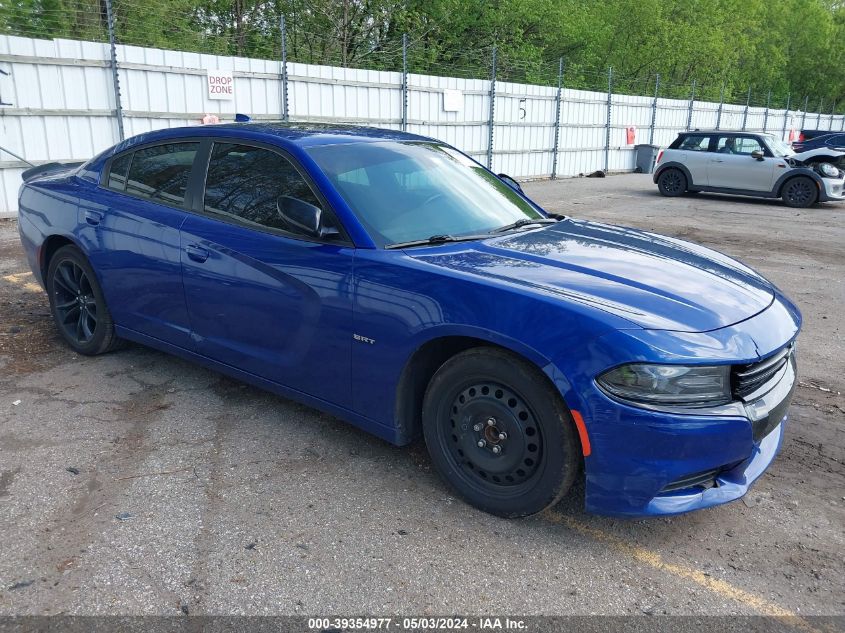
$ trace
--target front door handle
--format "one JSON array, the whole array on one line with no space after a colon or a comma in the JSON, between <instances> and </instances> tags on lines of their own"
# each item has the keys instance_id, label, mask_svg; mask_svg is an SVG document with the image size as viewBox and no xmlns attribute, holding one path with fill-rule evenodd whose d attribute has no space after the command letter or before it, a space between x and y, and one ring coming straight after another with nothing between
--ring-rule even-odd
<instances>
[{"instance_id":1,"label":"front door handle","mask_svg":"<svg viewBox=\"0 0 845 633\"><path fill-rule=\"evenodd\" d=\"M189 258L197 262L202 263L208 259L209 253L207 250L195 244L191 244L186 246L185 250Z\"/></svg>"},{"instance_id":2,"label":"front door handle","mask_svg":"<svg viewBox=\"0 0 845 633\"><path fill-rule=\"evenodd\" d=\"M96 211L90 210L85 210L84 214L85 220L89 225L95 226L99 224L102 219L102 214Z\"/></svg>"},{"instance_id":3,"label":"front door handle","mask_svg":"<svg viewBox=\"0 0 845 633\"><path fill-rule=\"evenodd\" d=\"M712 159L711 162L718 163L722 163L725 161L722 159Z\"/></svg>"}]
</instances>

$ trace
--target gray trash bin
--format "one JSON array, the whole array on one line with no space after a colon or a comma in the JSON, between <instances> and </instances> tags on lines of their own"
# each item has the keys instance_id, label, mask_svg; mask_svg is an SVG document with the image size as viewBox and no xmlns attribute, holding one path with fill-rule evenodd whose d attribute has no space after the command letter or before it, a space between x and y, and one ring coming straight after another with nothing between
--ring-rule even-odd
<instances>
[{"instance_id":1,"label":"gray trash bin","mask_svg":"<svg viewBox=\"0 0 845 633\"><path fill-rule=\"evenodd\" d=\"M659 150L659 146L648 144L640 144L635 145L636 155L636 172L649 174L653 172L656 159Z\"/></svg>"}]
</instances>

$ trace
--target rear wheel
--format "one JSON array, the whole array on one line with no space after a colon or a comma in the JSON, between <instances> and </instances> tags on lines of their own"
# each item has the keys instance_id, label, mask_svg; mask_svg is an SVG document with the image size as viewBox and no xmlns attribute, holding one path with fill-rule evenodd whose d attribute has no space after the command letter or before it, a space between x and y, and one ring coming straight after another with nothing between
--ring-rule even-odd
<instances>
[{"instance_id":1,"label":"rear wheel","mask_svg":"<svg viewBox=\"0 0 845 633\"><path fill-rule=\"evenodd\" d=\"M76 246L68 245L57 250L50 261L46 279L46 283L52 316L62 337L76 352L87 355L95 355L110 351L118 346L120 341L115 334L113 322L95 274L86 258Z\"/></svg>"},{"instance_id":2,"label":"rear wheel","mask_svg":"<svg viewBox=\"0 0 845 633\"><path fill-rule=\"evenodd\" d=\"M476 348L457 355L445 363L435 374L426 392L423 408L423 427L426 444L437 472L467 501L482 510L504 517L518 517L536 513L558 502L570 489L580 465L579 444L570 414L559 395L540 372L523 360L505 351L491 348Z\"/></svg>"},{"instance_id":3,"label":"rear wheel","mask_svg":"<svg viewBox=\"0 0 845 633\"><path fill-rule=\"evenodd\" d=\"M681 170L674 168L669 168L662 172L658 179L658 187L661 194L670 197L679 196L686 192L687 188L687 178Z\"/></svg>"},{"instance_id":4,"label":"rear wheel","mask_svg":"<svg viewBox=\"0 0 845 633\"><path fill-rule=\"evenodd\" d=\"M787 181L782 190L782 198L785 204L790 207L801 208L805 208L814 204L818 198L818 189L815 182L810 178L803 176L798 176Z\"/></svg>"}]
</instances>

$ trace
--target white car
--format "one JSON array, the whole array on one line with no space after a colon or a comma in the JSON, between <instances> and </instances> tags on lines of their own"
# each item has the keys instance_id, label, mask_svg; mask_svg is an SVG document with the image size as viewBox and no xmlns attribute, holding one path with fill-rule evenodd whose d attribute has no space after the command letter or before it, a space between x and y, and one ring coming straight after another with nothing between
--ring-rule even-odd
<instances>
[{"instance_id":1,"label":"white car","mask_svg":"<svg viewBox=\"0 0 845 633\"><path fill-rule=\"evenodd\" d=\"M689 192L712 192L781 199L790 207L807 207L819 202L845 200L845 172L839 167L845 167L845 153L823 148L797 154L785 143L774 135L761 133L695 130L681 133L668 148L659 152L653 178L662 195L677 196Z\"/></svg>"}]
</instances>

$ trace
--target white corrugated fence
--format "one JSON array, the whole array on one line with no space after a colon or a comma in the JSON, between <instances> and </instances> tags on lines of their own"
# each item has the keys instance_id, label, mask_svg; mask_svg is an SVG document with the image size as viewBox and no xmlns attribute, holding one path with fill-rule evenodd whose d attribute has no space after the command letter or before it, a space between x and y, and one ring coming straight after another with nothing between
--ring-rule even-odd
<instances>
[{"instance_id":1,"label":"white corrugated fence","mask_svg":"<svg viewBox=\"0 0 845 633\"><path fill-rule=\"evenodd\" d=\"M557 177L575 176L599 170L633 171L636 143L648 143L652 132L655 145L668 145L682 129L708 128L764 130L788 137L790 130L805 128L845 130L845 115L810 113L695 101L680 100L611 94L564 88L560 95L560 121L556 126L557 88L496 81L492 131L490 123L491 81L409 74L407 95L403 94L402 73L288 63L288 117L294 121L332 121L401 129L404 97L408 99L406 130L447 141L486 165L492 144L492 170L523 179L551 177L555 164ZM34 163L86 159L120 140L108 44L69 40L42 40L0 35L0 121L2 125L0 161L0 214L15 214L21 173L27 165L13 155ZM207 112L229 121L239 112L258 120L279 119L283 111L282 62L117 45L117 56L124 128L126 137L154 129L197 124ZM207 96L206 77L208 70L232 71L235 91L234 100L212 100ZM459 102L445 109L444 90ZM628 128L635 128L634 144L628 142ZM556 130L558 153L554 161Z\"/></svg>"}]
</instances>

